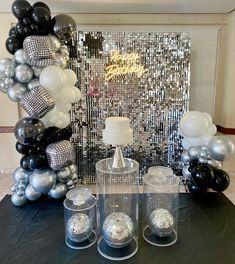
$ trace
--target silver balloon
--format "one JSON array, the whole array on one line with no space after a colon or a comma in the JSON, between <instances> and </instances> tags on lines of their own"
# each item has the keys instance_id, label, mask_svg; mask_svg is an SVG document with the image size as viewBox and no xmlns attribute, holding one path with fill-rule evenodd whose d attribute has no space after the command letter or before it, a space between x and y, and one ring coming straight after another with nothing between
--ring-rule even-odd
<instances>
[{"instance_id":1,"label":"silver balloon","mask_svg":"<svg viewBox=\"0 0 235 264\"><path fill-rule=\"evenodd\" d=\"M187 151L184 151L181 155L181 161L185 164L189 163L190 162L190 158Z\"/></svg>"},{"instance_id":2,"label":"silver balloon","mask_svg":"<svg viewBox=\"0 0 235 264\"><path fill-rule=\"evenodd\" d=\"M46 193L55 185L56 181L56 176L55 172L51 169L45 168L46 169L34 170L32 173L30 177L30 183L35 190L41 193Z\"/></svg>"},{"instance_id":3,"label":"silver balloon","mask_svg":"<svg viewBox=\"0 0 235 264\"><path fill-rule=\"evenodd\" d=\"M61 46L60 53L64 55L64 56L68 56L69 58L69 53L68 49L66 45L62 45L64 46Z\"/></svg>"},{"instance_id":4,"label":"silver balloon","mask_svg":"<svg viewBox=\"0 0 235 264\"><path fill-rule=\"evenodd\" d=\"M27 201L26 197L24 195L22 196L18 196L17 194L13 194L11 197L11 199L12 203L16 206L23 206Z\"/></svg>"},{"instance_id":5,"label":"silver balloon","mask_svg":"<svg viewBox=\"0 0 235 264\"><path fill-rule=\"evenodd\" d=\"M216 169L222 169L222 163L219 161L210 159L206 161L208 162L207 163L212 167Z\"/></svg>"},{"instance_id":6,"label":"silver balloon","mask_svg":"<svg viewBox=\"0 0 235 264\"><path fill-rule=\"evenodd\" d=\"M200 153L199 157L201 158L208 159L208 154L206 149L202 149L202 147Z\"/></svg>"},{"instance_id":7,"label":"silver balloon","mask_svg":"<svg viewBox=\"0 0 235 264\"><path fill-rule=\"evenodd\" d=\"M63 183L69 181L71 177L71 172L69 167L70 166L66 167L59 171L57 171L57 177L58 181L63 182Z\"/></svg>"},{"instance_id":8,"label":"silver balloon","mask_svg":"<svg viewBox=\"0 0 235 264\"><path fill-rule=\"evenodd\" d=\"M25 191L23 190L17 190L16 193L17 196L21 197L25 195Z\"/></svg>"},{"instance_id":9,"label":"silver balloon","mask_svg":"<svg viewBox=\"0 0 235 264\"><path fill-rule=\"evenodd\" d=\"M77 175L78 171L78 166L75 164L73 164L69 166L70 169L72 173L76 173Z\"/></svg>"},{"instance_id":10,"label":"silver balloon","mask_svg":"<svg viewBox=\"0 0 235 264\"><path fill-rule=\"evenodd\" d=\"M40 85L40 83L38 78L34 78L29 82L27 84L27 88L28 90L32 90L33 88L41 86Z\"/></svg>"},{"instance_id":11,"label":"silver balloon","mask_svg":"<svg viewBox=\"0 0 235 264\"><path fill-rule=\"evenodd\" d=\"M7 66L4 72L5 77L12 78L14 77L15 73L15 69L14 65L10 66Z\"/></svg>"},{"instance_id":12,"label":"silver balloon","mask_svg":"<svg viewBox=\"0 0 235 264\"><path fill-rule=\"evenodd\" d=\"M53 44L54 49L57 53L60 49L61 45L60 40L56 37L52 35L49 36Z\"/></svg>"},{"instance_id":13,"label":"silver balloon","mask_svg":"<svg viewBox=\"0 0 235 264\"><path fill-rule=\"evenodd\" d=\"M199 158L201 151L201 147L199 146L193 146L188 149L188 154L191 160L194 160Z\"/></svg>"},{"instance_id":14,"label":"silver balloon","mask_svg":"<svg viewBox=\"0 0 235 264\"><path fill-rule=\"evenodd\" d=\"M14 84L14 80L12 78L8 78L8 77L4 79L4 82L7 87L12 86Z\"/></svg>"},{"instance_id":15,"label":"silver balloon","mask_svg":"<svg viewBox=\"0 0 235 264\"><path fill-rule=\"evenodd\" d=\"M20 49L16 51L14 55L14 59L16 63L21 64L25 64L27 59L26 53L25 53L24 49Z\"/></svg>"},{"instance_id":16,"label":"silver balloon","mask_svg":"<svg viewBox=\"0 0 235 264\"><path fill-rule=\"evenodd\" d=\"M207 149L208 153L211 158L215 160L222 161L230 158L230 156L234 153L235 149L235 147L233 141L229 137L223 136L215 136L208 142Z\"/></svg>"},{"instance_id":17,"label":"silver balloon","mask_svg":"<svg viewBox=\"0 0 235 264\"><path fill-rule=\"evenodd\" d=\"M207 158L199 157L199 163L207 163Z\"/></svg>"},{"instance_id":18,"label":"silver balloon","mask_svg":"<svg viewBox=\"0 0 235 264\"><path fill-rule=\"evenodd\" d=\"M32 67L33 73L35 77L39 78L41 73L43 69L41 68Z\"/></svg>"},{"instance_id":19,"label":"silver balloon","mask_svg":"<svg viewBox=\"0 0 235 264\"><path fill-rule=\"evenodd\" d=\"M11 100L15 102L19 102L21 98L25 93L27 90L25 86L19 83L15 83L14 85L8 88L8 96Z\"/></svg>"},{"instance_id":20,"label":"silver balloon","mask_svg":"<svg viewBox=\"0 0 235 264\"><path fill-rule=\"evenodd\" d=\"M66 182L66 186L69 187L74 185L73 181L71 180L70 180Z\"/></svg>"},{"instance_id":21,"label":"silver balloon","mask_svg":"<svg viewBox=\"0 0 235 264\"><path fill-rule=\"evenodd\" d=\"M110 247L117 248L121 248L126 246L130 243L133 238L134 234L134 225L132 219L126 214L122 212L114 212L107 216L103 224L102 229L103 238Z\"/></svg>"},{"instance_id":22,"label":"silver balloon","mask_svg":"<svg viewBox=\"0 0 235 264\"><path fill-rule=\"evenodd\" d=\"M58 199L63 198L65 195L67 191L67 188L65 184L63 183L58 182L54 187L49 190L48 195L53 198Z\"/></svg>"},{"instance_id":23,"label":"silver balloon","mask_svg":"<svg viewBox=\"0 0 235 264\"><path fill-rule=\"evenodd\" d=\"M22 64L18 65L15 69L15 76L16 80L22 83L26 83L30 81L31 79L32 81L33 75L33 71L30 66L29 66L25 64Z\"/></svg>"},{"instance_id":24,"label":"silver balloon","mask_svg":"<svg viewBox=\"0 0 235 264\"><path fill-rule=\"evenodd\" d=\"M188 171L189 165L185 165L187 166L183 166L182 170L182 174L184 178L190 178L191 177L191 173Z\"/></svg>"},{"instance_id":25,"label":"silver balloon","mask_svg":"<svg viewBox=\"0 0 235 264\"><path fill-rule=\"evenodd\" d=\"M21 182L25 184L28 184L29 180L30 172L29 172L25 170L20 167L19 167L14 171L13 176L16 182L16 183Z\"/></svg>"},{"instance_id":26,"label":"silver balloon","mask_svg":"<svg viewBox=\"0 0 235 264\"><path fill-rule=\"evenodd\" d=\"M25 191L25 195L28 200L33 201L37 200L41 197L41 193L37 191L29 184L26 188Z\"/></svg>"},{"instance_id":27,"label":"silver balloon","mask_svg":"<svg viewBox=\"0 0 235 264\"><path fill-rule=\"evenodd\" d=\"M66 57L59 53L57 53L54 57L54 61L55 59L54 65L59 67L63 69L65 69L67 65L67 61L68 62L66 58Z\"/></svg>"},{"instance_id":28,"label":"silver balloon","mask_svg":"<svg viewBox=\"0 0 235 264\"><path fill-rule=\"evenodd\" d=\"M92 218L87 215L83 213L76 213L78 214L74 214L71 218L70 217L66 225L66 229L68 237L71 241L79 243L86 241L90 236L92 232L93 228L93 223Z\"/></svg>"},{"instance_id":29,"label":"silver balloon","mask_svg":"<svg viewBox=\"0 0 235 264\"><path fill-rule=\"evenodd\" d=\"M173 216L168 210L164 209L155 209L150 215L149 221L149 225L153 233L160 237L164 237L169 236L172 232L174 228L174 218Z\"/></svg>"},{"instance_id":30,"label":"silver balloon","mask_svg":"<svg viewBox=\"0 0 235 264\"><path fill-rule=\"evenodd\" d=\"M78 182L78 175L75 173L73 173L71 178L74 184Z\"/></svg>"},{"instance_id":31,"label":"silver balloon","mask_svg":"<svg viewBox=\"0 0 235 264\"><path fill-rule=\"evenodd\" d=\"M8 58L4 58L0 59L0 72L4 72L5 71L7 67L11 67L12 65L12 60Z\"/></svg>"},{"instance_id":32,"label":"silver balloon","mask_svg":"<svg viewBox=\"0 0 235 264\"><path fill-rule=\"evenodd\" d=\"M17 189L17 184L15 184L11 187L11 191L14 193Z\"/></svg>"}]
</instances>

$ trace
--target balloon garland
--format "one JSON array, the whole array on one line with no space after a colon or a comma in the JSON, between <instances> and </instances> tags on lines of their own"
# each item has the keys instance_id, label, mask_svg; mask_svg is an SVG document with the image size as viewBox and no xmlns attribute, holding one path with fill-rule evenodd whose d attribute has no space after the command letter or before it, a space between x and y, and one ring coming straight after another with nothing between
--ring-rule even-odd
<instances>
[{"instance_id":1,"label":"balloon garland","mask_svg":"<svg viewBox=\"0 0 235 264\"><path fill-rule=\"evenodd\" d=\"M66 69L69 59L69 52L65 43L71 39L76 31L76 24L72 17L62 14L56 16L52 18L50 9L44 2L38 2L31 5L27 0L15 0L12 5L12 13L18 19L18 23L10 29L8 38L5 44L8 51L14 57L0 59L0 90L8 95L9 99L20 104L28 116L18 121L14 130L16 140L16 150L23 155L20 161L20 166L14 172L15 183L12 189L12 203L17 206L23 206L28 200L35 201L45 194L56 199L62 198L68 190L73 189L78 179L77 168L74 150L69 140L72 135L69 112L73 104L82 98L79 90L75 85L78 79L74 71Z\"/></svg>"},{"instance_id":2,"label":"balloon garland","mask_svg":"<svg viewBox=\"0 0 235 264\"><path fill-rule=\"evenodd\" d=\"M223 136L215 136L217 131L216 127L212 122L211 116L207 113L195 111L189 111L180 120L179 132L182 137L182 145L185 149L181 156L182 166L182 174L190 192L196 194L206 193L209 188L218 192L222 192L227 189L230 183L230 179L228 173L222 169L222 161L229 159L234 152L235 148L233 141L229 137Z\"/></svg>"}]
</instances>

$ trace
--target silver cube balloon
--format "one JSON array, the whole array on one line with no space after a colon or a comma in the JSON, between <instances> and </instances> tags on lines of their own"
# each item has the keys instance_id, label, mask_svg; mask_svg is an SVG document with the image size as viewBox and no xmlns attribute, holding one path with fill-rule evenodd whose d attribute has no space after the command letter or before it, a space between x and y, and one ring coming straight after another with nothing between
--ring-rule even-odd
<instances>
[{"instance_id":1,"label":"silver cube balloon","mask_svg":"<svg viewBox=\"0 0 235 264\"><path fill-rule=\"evenodd\" d=\"M143 180L143 187L144 191L143 196L143 238L149 243L156 246L169 246L173 244L177 241L177 232L178 210L179 182L179 177L174 175L173 171L166 167L158 166L153 170L150 168L147 174L144 175Z\"/></svg>"},{"instance_id":2,"label":"silver cube balloon","mask_svg":"<svg viewBox=\"0 0 235 264\"><path fill-rule=\"evenodd\" d=\"M68 247L76 249L80 249L87 248L93 245L96 241L97 236L96 235L96 197L92 195L91 191L87 188L83 187L84 188L78 188L71 190L66 194L66 198L64 202L64 208L65 230L65 241ZM61 185L64 183L58 183ZM53 194L52 190L50 194Z\"/></svg>"}]
</instances>

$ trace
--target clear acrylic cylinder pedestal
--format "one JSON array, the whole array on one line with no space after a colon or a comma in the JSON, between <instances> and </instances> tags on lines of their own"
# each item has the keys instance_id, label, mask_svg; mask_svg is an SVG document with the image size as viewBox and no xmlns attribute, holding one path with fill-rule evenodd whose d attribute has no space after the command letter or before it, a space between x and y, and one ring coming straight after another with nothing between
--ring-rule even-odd
<instances>
[{"instance_id":1,"label":"clear acrylic cylinder pedestal","mask_svg":"<svg viewBox=\"0 0 235 264\"><path fill-rule=\"evenodd\" d=\"M153 167L149 169L148 173L144 175L143 180L143 205L142 209L143 215L143 238L150 244L163 247L173 245L177 240L178 205L179 185L179 177L175 176L170 168L160 166L158 167Z\"/></svg>"},{"instance_id":2,"label":"clear acrylic cylinder pedestal","mask_svg":"<svg viewBox=\"0 0 235 264\"><path fill-rule=\"evenodd\" d=\"M112 168L112 158L107 158L96 163L97 201L97 233L98 237L97 242L97 248L99 253L105 258L113 260L123 260L131 257L138 251L138 217L139 195L139 163L131 159L124 159L125 167L120 169Z\"/></svg>"},{"instance_id":3,"label":"clear acrylic cylinder pedestal","mask_svg":"<svg viewBox=\"0 0 235 264\"><path fill-rule=\"evenodd\" d=\"M91 246L95 243L97 239L96 230L96 197L92 195L91 191L87 188L78 188L69 191L66 195L66 199L64 201L64 209L65 231L65 241L68 247L75 249L82 249L87 248Z\"/></svg>"}]
</instances>

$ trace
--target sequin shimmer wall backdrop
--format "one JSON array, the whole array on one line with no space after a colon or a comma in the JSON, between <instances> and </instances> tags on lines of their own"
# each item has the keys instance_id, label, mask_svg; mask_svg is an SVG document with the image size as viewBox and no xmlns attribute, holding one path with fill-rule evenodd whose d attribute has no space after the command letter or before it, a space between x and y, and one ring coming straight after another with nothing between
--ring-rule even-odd
<instances>
[{"instance_id":1,"label":"sequin shimmer wall backdrop","mask_svg":"<svg viewBox=\"0 0 235 264\"><path fill-rule=\"evenodd\" d=\"M78 32L77 37L70 46L71 63L70 67L78 74L78 86L81 90L83 98L79 103L74 105L71 115L74 133L72 137L72 142L76 148L80 178L86 183L95 183L95 162L112 154L113 149L109 146L104 146L102 142L102 133L105 118L109 116L126 116L130 118L132 127L134 131L134 145L124 148L124 155L137 160L140 164L141 175L143 175L150 166L159 165L168 165L177 170L182 149L178 126L181 117L189 108L190 62L190 37L188 33L153 33L95 32Z\"/></svg>"}]
</instances>

